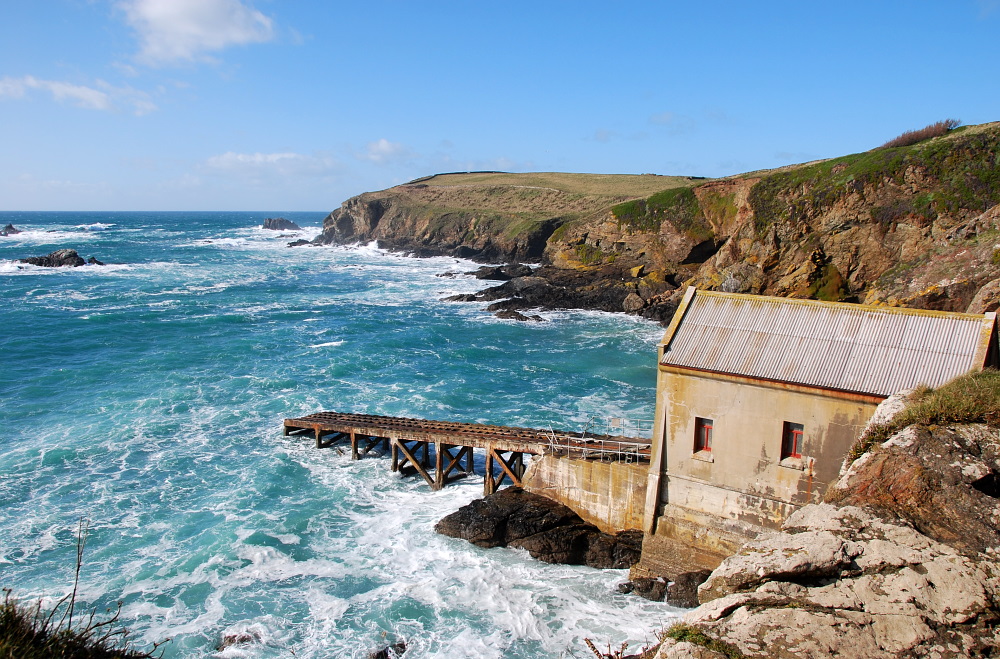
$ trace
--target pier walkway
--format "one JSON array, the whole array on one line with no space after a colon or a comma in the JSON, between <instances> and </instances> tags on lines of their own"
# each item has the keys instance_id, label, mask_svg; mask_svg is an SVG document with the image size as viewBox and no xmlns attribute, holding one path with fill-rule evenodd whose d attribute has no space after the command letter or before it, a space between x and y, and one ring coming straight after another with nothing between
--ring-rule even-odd
<instances>
[{"instance_id":1,"label":"pier walkway","mask_svg":"<svg viewBox=\"0 0 1000 659\"><path fill-rule=\"evenodd\" d=\"M485 450L484 493L494 493L507 480L519 487L525 470L524 455L541 455L548 454L602 461L649 462L651 440L615 435L599 435L549 430L333 412L319 412L304 417L284 419L284 436L312 436L318 448L327 448L339 442L350 442L352 459L358 459L376 449L391 450L393 471L420 474L432 488L439 489L452 480L474 474L474 449Z\"/></svg>"}]
</instances>

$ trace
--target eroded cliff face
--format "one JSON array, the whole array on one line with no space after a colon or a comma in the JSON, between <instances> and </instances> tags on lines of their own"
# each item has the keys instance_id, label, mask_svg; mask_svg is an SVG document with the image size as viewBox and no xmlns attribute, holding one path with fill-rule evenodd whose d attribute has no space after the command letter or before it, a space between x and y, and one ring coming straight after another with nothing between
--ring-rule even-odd
<instances>
[{"instance_id":1,"label":"eroded cliff face","mask_svg":"<svg viewBox=\"0 0 1000 659\"><path fill-rule=\"evenodd\" d=\"M409 251L419 255L448 254L490 262L512 261L541 262L556 271L573 272L576 281L616 280L614 300L601 306L658 317L669 316L669 299L690 283L704 289L974 312L995 310L1000 304L1000 122L958 129L949 134L908 147L882 149L804 165L710 181L656 177L643 182L662 185L660 192L642 197L634 186L614 194L605 188L598 194L556 185L521 185L515 178L485 182L453 175L442 183L438 177L352 198L326 219L320 242L350 243L376 240L384 247Z\"/></svg>"}]
</instances>

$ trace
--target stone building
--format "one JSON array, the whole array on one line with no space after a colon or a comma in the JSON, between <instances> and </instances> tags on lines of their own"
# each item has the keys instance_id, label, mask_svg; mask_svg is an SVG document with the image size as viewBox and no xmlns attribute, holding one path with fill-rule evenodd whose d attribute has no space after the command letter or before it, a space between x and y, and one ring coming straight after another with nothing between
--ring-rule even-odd
<instances>
[{"instance_id":1,"label":"stone building","mask_svg":"<svg viewBox=\"0 0 1000 659\"><path fill-rule=\"evenodd\" d=\"M997 364L996 314L977 315L700 291L689 287L659 347L656 416L644 518L646 538L638 574L673 574L695 568L712 568L763 529L777 528L796 507L821 501L828 485L836 479L843 459L879 403L891 394L923 384L934 388L961 374Z\"/></svg>"}]
</instances>

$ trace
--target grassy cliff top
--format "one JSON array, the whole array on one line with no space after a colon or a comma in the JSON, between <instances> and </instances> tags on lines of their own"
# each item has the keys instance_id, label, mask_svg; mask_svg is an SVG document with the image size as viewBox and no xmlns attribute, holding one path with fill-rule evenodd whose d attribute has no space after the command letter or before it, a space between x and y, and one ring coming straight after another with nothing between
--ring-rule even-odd
<instances>
[{"instance_id":1,"label":"grassy cliff top","mask_svg":"<svg viewBox=\"0 0 1000 659\"><path fill-rule=\"evenodd\" d=\"M492 187L503 186L548 189L566 193L591 196L624 197L635 198L648 196L666 189L687 186L704 179L680 176L665 176L650 174L635 175L538 172L532 173L476 172L439 174L415 180L410 183L438 187L469 186L483 186Z\"/></svg>"}]
</instances>

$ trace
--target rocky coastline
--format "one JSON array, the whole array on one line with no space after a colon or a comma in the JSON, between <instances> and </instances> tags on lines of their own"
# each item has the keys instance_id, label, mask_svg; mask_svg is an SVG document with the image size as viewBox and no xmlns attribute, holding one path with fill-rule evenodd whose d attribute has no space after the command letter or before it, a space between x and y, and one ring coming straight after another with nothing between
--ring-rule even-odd
<instances>
[{"instance_id":1,"label":"rocky coastline","mask_svg":"<svg viewBox=\"0 0 1000 659\"><path fill-rule=\"evenodd\" d=\"M525 309L591 309L640 315L662 321L671 317L678 292L691 285L710 290L980 313L1000 308L1000 259L996 258L995 237L1000 231L1000 182L995 175L995 156L1000 146L1000 122L958 128L945 135L905 147L882 148L838 158L712 180L683 177L476 173L439 175L350 198L324 220L323 232L313 244L352 244L376 241L380 247L421 256L450 255L489 264L512 263L539 265L527 279L518 277L467 299L488 304L494 311L520 315Z\"/></svg>"}]
</instances>

